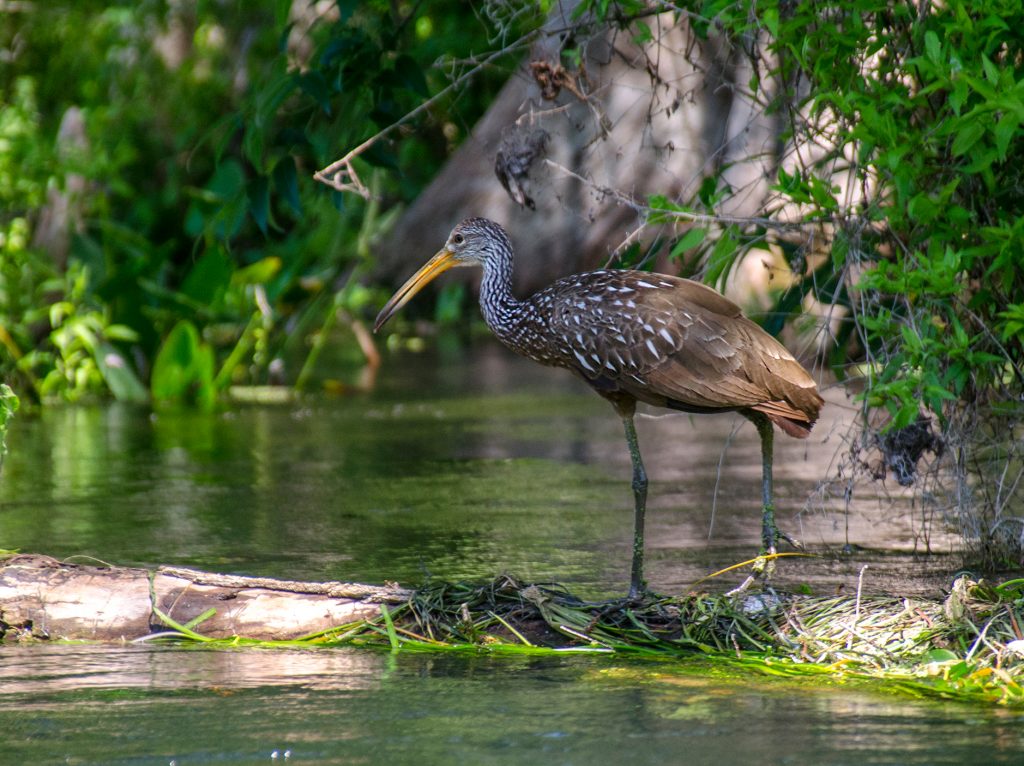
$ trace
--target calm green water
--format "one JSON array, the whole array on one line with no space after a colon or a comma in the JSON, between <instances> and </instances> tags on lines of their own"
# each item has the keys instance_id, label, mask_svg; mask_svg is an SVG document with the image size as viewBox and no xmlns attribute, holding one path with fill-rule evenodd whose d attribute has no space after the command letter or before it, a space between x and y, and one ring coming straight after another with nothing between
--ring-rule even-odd
<instances>
[{"instance_id":1,"label":"calm green water","mask_svg":"<svg viewBox=\"0 0 1024 766\"><path fill-rule=\"evenodd\" d=\"M571 657L539 660L409 654L387 655L364 651L225 651L63 647L4 648L0 677L0 762L14 764L386 764L781 764L1019 764L1024 750L1024 731L1018 716L948 704L926 704L849 689L812 687L761 680L714 677L662 663L625 664L606 658Z\"/></svg>"},{"instance_id":2,"label":"calm green water","mask_svg":"<svg viewBox=\"0 0 1024 766\"><path fill-rule=\"evenodd\" d=\"M220 571L303 578L415 584L427 578L488 578L505 571L529 580L557 580L588 596L622 593L628 576L631 511L628 456L612 410L566 375L536 367L489 346L388 358L373 394L276 406L240 407L219 415L159 414L115 406L53 410L15 420L0 486L0 547L128 564L180 563ZM887 696L861 688L825 688L754 678L727 678L697 666L572 656L545 661L344 651L208 651L146 647L0 646L0 764L431 763L636 763L951 764L1024 762L1024 722L1017 714ZM757 541L758 447L750 428L733 433L734 419L673 417L638 423L651 478L648 571L653 587L670 593L751 553ZM879 504L868 499L852 517L806 511L803 504L834 454L835 428L825 419L808 442L779 439L777 487L781 523L817 545L851 540L876 549L850 560L835 557L787 563L781 579L809 583L816 589L853 588L864 564L870 563L864 586L934 593L948 562L908 554L928 531L917 521L871 514Z\"/></svg>"}]
</instances>

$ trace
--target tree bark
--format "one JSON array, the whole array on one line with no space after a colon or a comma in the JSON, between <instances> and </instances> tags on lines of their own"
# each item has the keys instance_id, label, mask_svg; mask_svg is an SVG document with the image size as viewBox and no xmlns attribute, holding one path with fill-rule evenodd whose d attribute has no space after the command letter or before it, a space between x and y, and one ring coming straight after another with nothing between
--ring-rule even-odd
<instances>
[{"instance_id":1,"label":"tree bark","mask_svg":"<svg viewBox=\"0 0 1024 766\"><path fill-rule=\"evenodd\" d=\"M378 277L400 282L440 247L452 226L467 216L487 216L506 226L518 250L513 289L524 296L560 277L604 264L614 248L631 237L642 217L615 193L641 201L656 193L681 202L693 196L704 179L722 168L735 193L721 205L721 212L741 216L762 214L770 176L782 149L782 119L753 103L742 91L753 73L749 63L729 41L715 33L701 40L686 22L666 13L647 20L652 41L641 46L614 29L580 44L583 67L562 67L563 30L571 25L571 3L554 9L547 34L543 36L459 149L376 248ZM526 183L536 209L517 204L495 176L495 158L510 131L545 131L545 149L530 167ZM545 87L541 73L556 73L561 87ZM445 278L472 280L480 277L469 271ZM654 226L643 237L648 240L659 232ZM681 230L668 228L662 233L678 235Z\"/></svg>"},{"instance_id":2,"label":"tree bark","mask_svg":"<svg viewBox=\"0 0 1024 766\"><path fill-rule=\"evenodd\" d=\"M182 626L213 608L214 614L193 629L209 638L243 637L265 640L293 639L379 615L382 603L396 603L406 600L411 593L396 586L377 586L336 582L313 583L217 574L166 566L149 569L69 564L41 555L16 555L0 563L0 637L8 641L36 639L80 639L98 641L132 640L173 628L172 623L162 618L161 613Z\"/></svg>"}]
</instances>

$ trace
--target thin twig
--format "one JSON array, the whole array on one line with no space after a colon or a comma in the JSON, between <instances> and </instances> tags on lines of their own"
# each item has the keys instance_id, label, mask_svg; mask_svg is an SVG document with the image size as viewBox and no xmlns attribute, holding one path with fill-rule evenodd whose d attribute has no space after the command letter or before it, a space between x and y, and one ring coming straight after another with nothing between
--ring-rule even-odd
<instances>
[{"instance_id":1,"label":"thin twig","mask_svg":"<svg viewBox=\"0 0 1024 766\"><path fill-rule=\"evenodd\" d=\"M339 159L314 173L314 178L341 192L352 191L367 199L370 199L370 192L360 179L352 164L356 158L394 130L407 123L431 107L449 93L460 86L496 60L512 52L529 45L540 34L540 30L534 30L516 41L501 49L493 52L480 61L469 71L460 76L440 91L391 124L381 130L352 149Z\"/></svg>"},{"instance_id":2,"label":"thin twig","mask_svg":"<svg viewBox=\"0 0 1024 766\"><path fill-rule=\"evenodd\" d=\"M598 184L580 175L574 171L552 160L545 158L544 163L567 176L584 184L600 195L609 197L639 213L648 216L655 214L695 223L714 224L731 224L745 226L762 226L769 229L780 230L800 230L810 226L817 227L824 223L834 223L838 220L821 218L805 221L787 222L770 218L751 216L736 216L702 213L690 211L654 208L616 189Z\"/></svg>"},{"instance_id":3,"label":"thin twig","mask_svg":"<svg viewBox=\"0 0 1024 766\"><path fill-rule=\"evenodd\" d=\"M855 603L853 622L849 629L850 634L847 641L847 647L848 651L852 647L852 643L856 628L860 618L860 612L864 574L870 565L866 564L860 570L858 577L858 582Z\"/></svg>"}]
</instances>

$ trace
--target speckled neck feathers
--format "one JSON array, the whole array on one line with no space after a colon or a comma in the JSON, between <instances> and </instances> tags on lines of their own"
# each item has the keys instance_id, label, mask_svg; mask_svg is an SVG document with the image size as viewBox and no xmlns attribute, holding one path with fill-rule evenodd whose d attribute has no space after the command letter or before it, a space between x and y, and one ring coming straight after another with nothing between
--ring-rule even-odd
<instances>
[{"instance_id":1,"label":"speckled neck feathers","mask_svg":"<svg viewBox=\"0 0 1024 766\"><path fill-rule=\"evenodd\" d=\"M502 329L515 322L517 313L521 303L511 294L511 282L513 263L513 253L510 243L502 230L494 227L488 239L488 250L486 258L482 260L483 274L479 298L481 310L488 325L495 333L500 335Z\"/></svg>"}]
</instances>

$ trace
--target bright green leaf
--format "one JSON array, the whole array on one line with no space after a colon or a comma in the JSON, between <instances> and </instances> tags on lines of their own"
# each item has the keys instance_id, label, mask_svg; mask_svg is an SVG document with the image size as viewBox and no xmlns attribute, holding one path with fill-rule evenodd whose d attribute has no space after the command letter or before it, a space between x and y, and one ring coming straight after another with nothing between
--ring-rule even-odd
<instances>
[{"instance_id":1,"label":"bright green leaf","mask_svg":"<svg viewBox=\"0 0 1024 766\"><path fill-rule=\"evenodd\" d=\"M952 152L954 156L962 156L970 150L984 134L985 130L984 125L977 121L969 122L969 123L957 132L952 145Z\"/></svg>"},{"instance_id":2,"label":"bright green leaf","mask_svg":"<svg viewBox=\"0 0 1024 766\"><path fill-rule=\"evenodd\" d=\"M707 233L706 229L699 227L692 227L679 239L673 247L670 253L670 258L676 259L682 256L685 252L694 248L701 244L704 240Z\"/></svg>"}]
</instances>

